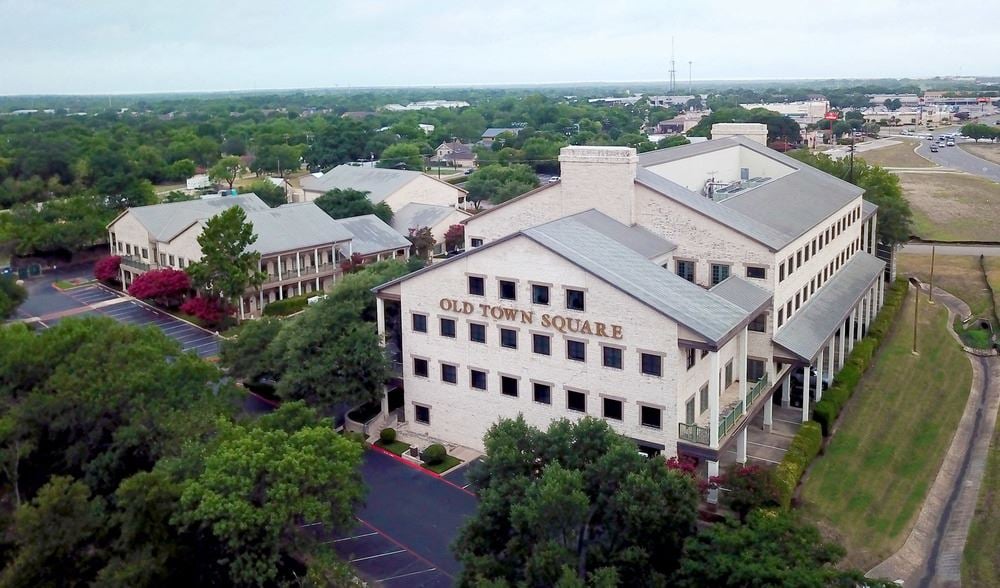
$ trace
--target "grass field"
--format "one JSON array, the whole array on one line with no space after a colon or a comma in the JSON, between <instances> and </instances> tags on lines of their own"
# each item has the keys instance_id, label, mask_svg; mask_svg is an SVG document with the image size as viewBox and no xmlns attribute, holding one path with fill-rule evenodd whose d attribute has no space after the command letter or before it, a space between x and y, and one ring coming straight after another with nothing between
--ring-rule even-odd
<instances>
[{"instance_id":1,"label":"grass field","mask_svg":"<svg viewBox=\"0 0 1000 588\"><path fill-rule=\"evenodd\" d=\"M1000 164L1000 144L982 143L962 143L960 147L970 153L993 163Z\"/></svg>"},{"instance_id":2,"label":"grass field","mask_svg":"<svg viewBox=\"0 0 1000 588\"><path fill-rule=\"evenodd\" d=\"M935 167L934 163L914 152L917 142L904 141L899 144L868 151L860 152L855 155L870 164L885 167Z\"/></svg>"},{"instance_id":3,"label":"grass field","mask_svg":"<svg viewBox=\"0 0 1000 588\"><path fill-rule=\"evenodd\" d=\"M1000 257L992 256L984 258L985 267L988 281L994 293L994 301L995 307L1000 313Z\"/></svg>"},{"instance_id":4,"label":"grass field","mask_svg":"<svg viewBox=\"0 0 1000 588\"><path fill-rule=\"evenodd\" d=\"M441 463L432 465L423 462L422 466L426 469L438 474L441 474L463 462L459 459L450 455L446 455L444 459Z\"/></svg>"},{"instance_id":5,"label":"grass field","mask_svg":"<svg viewBox=\"0 0 1000 588\"><path fill-rule=\"evenodd\" d=\"M975 513L963 555L962 570L962 580L963 586L974 588L992 588L1000 585L1000 427L994 431L986 468Z\"/></svg>"},{"instance_id":6,"label":"grass field","mask_svg":"<svg viewBox=\"0 0 1000 588\"><path fill-rule=\"evenodd\" d=\"M1000 241L1000 184L973 175L954 173L905 173L900 175L904 195L909 202L913 211L915 235L925 239L951 241L966 240Z\"/></svg>"},{"instance_id":7,"label":"grass field","mask_svg":"<svg viewBox=\"0 0 1000 588\"><path fill-rule=\"evenodd\" d=\"M989 317L991 308L989 292L981 276L978 257L973 255L963 256L955 256L935 255L934 285L947 291L966 302L975 316ZM930 280L931 255L901 253L897 258L897 270L900 275L913 276L928 284ZM997 278L1000 282L1000 259L997 259Z\"/></svg>"},{"instance_id":8,"label":"grass field","mask_svg":"<svg viewBox=\"0 0 1000 588\"><path fill-rule=\"evenodd\" d=\"M968 360L947 330L947 311L940 305L920 304L920 356L912 356L913 303L911 294L873 364L845 410L841 424L823 456L813 463L802 488L803 513L826 533L841 542L849 552L844 565L866 570L898 549L908 535L947 450L968 397L972 374Z\"/></svg>"}]
</instances>

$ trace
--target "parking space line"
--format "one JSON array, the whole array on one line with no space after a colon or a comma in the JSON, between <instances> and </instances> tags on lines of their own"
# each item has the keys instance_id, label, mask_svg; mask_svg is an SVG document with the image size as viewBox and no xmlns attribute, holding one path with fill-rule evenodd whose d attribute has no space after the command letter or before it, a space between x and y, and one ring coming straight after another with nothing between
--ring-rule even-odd
<instances>
[{"instance_id":1,"label":"parking space line","mask_svg":"<svg viewBox=\"0 0 1000 588\"><path fill-rule=\"evenodd\" d=\"M401 553L406 553L407 550L403 549L398 550L359 558L348 560L352 563L389 556L394 555Z\"/></svg>"},{"instance_id":2,"label":"parking space line","mask_svg":"<svg viewBox=\"0 0 1000 588\"><path fill-rule=\"evenodd\" d=\"M429 568L429 569L403 574L398 575L380 579L375 581L379 583L386 582L407 577L426 573L435 571L437 568Z\"/></svg>"},{"instance_id":3,"label":"parking space line","mask_svg":"<svg viewBox=\"0 0 1000 588\"><path fill-rule=\"evenodd\" d=\"M379 534L375 532L370 532L372 533L367 533L349 537L346 537L329 541L329 543L337 543L339 542L353 540L366 537L378 535Z\"/></svg>"},{"instance_id":4,"label":"parking space line","mask_svg":"<svg viewBox=\"0 0 1000 588\"><path fill-rule=\"evenodd\" d=\"M437 567L435 564L412 549L408 547L372 524L364 520L359 517L355 516L357 520L367 527L378 533L383 537L404 550L408 551L414 557L432 567ZM438 567L439 572L451 580L454 580L454 577Z\"/></svg>"},{"instance_id":5,"label":"parking space line","mask_svg":"<svg viewBox=\"0 0 1000 588\"><path fill-rule=\"evenodd\" d=\"M199 348L208 346L209 345L216 345L218 342L214 340L206 343L200 344L196 346L190 347L185 350L189 351L199 349Z\"/></svg>"},{"instance_id":6,"label":"parking space line","mask_svg":"<svg viewBox=\"0 0 1000 588\"><path fill-rule=\"evenodd\" d=\"M749 441L748 442L749 445L755 445L760 447L764 447L777 450L784 452L786 452L788 448L783 448L775 446Z\"/></svg>"}]
</instances>

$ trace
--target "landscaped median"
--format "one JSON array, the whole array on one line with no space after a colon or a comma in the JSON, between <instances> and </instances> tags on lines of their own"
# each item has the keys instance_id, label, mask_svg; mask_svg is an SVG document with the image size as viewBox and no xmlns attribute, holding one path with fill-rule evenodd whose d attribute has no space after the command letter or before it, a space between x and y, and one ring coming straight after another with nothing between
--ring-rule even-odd
<instances>
[{"instance_id":1,"label":"landscaped median","mask_svg":"<svg viewBox=\"0 0 1000 588\"><path fill-rule=\"evenodd\" d=\"M436 474L441 474L462 463L460 459L448 454L446 448L440 444L432 444L425 449L420 457L422 461L421 466L426 469ZM373 445L405 459L411 448L409 444L398 440L395 429L387 428L381 431L378 439Z\"/></svg>"}]
</instances>

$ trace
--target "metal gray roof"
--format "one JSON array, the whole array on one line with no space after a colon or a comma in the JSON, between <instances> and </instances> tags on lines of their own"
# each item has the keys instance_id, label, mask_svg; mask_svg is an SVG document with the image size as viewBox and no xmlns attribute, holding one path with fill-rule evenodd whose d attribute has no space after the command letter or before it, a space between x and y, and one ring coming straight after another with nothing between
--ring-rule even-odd
<instances>
[{"instance_id":1,"label":"metal gray roof","mask_svg":"<svg viewBox=\"0 0 1000 588\"><path fill-rule=\"evenodd\" d=\"M709 291L735 304L749 313L754 314L772 299L772 293L737 276L731 276L710 289Z\"/></svg>"},{"instance_id":2,"label":"metal gray roof","mask_svg":"<svg viewBox=\"0 0 1000 588\"><path fill-rule=\"evenodd\" d=\"M335 189L352 189L367 192L369 200L374 204L378 204L405 185L419 177L422 172L346 165L339 165L318 178L307 176L303 177L300 184L304 190L315 192L325 192Z\"/></svg>"},{"instance_id":3,"label":"metal gray roof","mask_svg":"<svg viewBox=\"0 0 1000 588\"><path fill-rule=\"evenodd\" d=\"M409 203L393 213L391 224L392 228L402 235L408 235L411 228L434 227L459 209L448 206L417 203Z\"/></svg>"},{"instance_id":4,"label":"metal gray roof","mask_svg":"<svg viewBox=\"0 0 1000 588\"><path fill-rule=\"evenodd\" d=\"M403 248L409 249L411 244L409 240L395 230L374 214L365 215L340 219L338 222L353 235L351 247L352 252L366 255Z\"/></svg>"},{"instance_id":5,"label":"metal gray roof","mask_svg":"<svg viewBox=\"0 0 1000 588\"><path fill-rule=\"evenodd\" d=\"M867 290L882 274L885 262L865 252L858 252L774 335L773 341L806 361L811 361L833 334L841 326Z\"/></svg>"},{"instance_id":6,"label":"metal gray roof","mask_svg":"<svg viewBox=\"0 0 1000 588\"><path fill-rule=\"evenodd\" d=\"M570 217L590 228L607 236L635 251L646 258L651 259L676 249L676 244L664 239L637 225L627 226L594 209L590 209Z\"/></svg>"},{"instance_id":7,"label":"metal gray roof","mask_svg":"<svg viewBox=\"0 0 1000 588\"><path fill-rule=\"evenodd\" d=\"M344 242L352 239L352 234L337 221L328 216L325 212L312 202L283 205L277 208L248 212L247 220L251 222L258 239L249 249L264 255L326 245L337 242Z\"/></svg>"},{"instance_id":8,"label":"metal gray roof","mask_svg":"<svg viewBox=\"0 0 1000 588\"><path fill-rule=\"evenodd\" d=\"M862 200L862 219L866 219L877 213L878 207L877 205L867 200Z\"/></svg>"},{"instance_id":9,"label":"metal gray roof","mask_svg":"<svg viewBox=\"0 0 1000 588\"><path fill-rule=\"evenodd\" d=\"M748 313L736 305L682 278L650 261L627 246L600 232L590 230L586 224L571 216L522 231L521 234L533 240L664 315L694 331L716 345L726 340L748 317Z\"/></svg>"},{"instance_id":10,"label":"metal gray roof","mask_svg":"<svg viewBox=\"0 0 1000 588\"><path fill-rule=\"evenodd\" d=\"M143 225L156 241L168 242L194 223L200 220L205 220L214 216L233 206L238 206L248 213L260 210L269 210L268 206L253 193L248 193L235 196L217 197L170 203L166 203L130 208L129 212Z\"/></svg>"},{"instance_id":11,"label":"metal gray roof","mask_svg":"<svg viewBox=\"0 0 1000 588\"><path fill-rule=\"evenodd\" d=\"M518 134L520 130L519 128L487 128L481 135L482 138L494 138L501 134L505 132L509 132L513 134Z\"/></svg>"},{"instance_id":12,"label":"metal gray roof","mask_svg":"<svg viewBox=\"0 0 1000 588\"><path fill-rule=\"evenodd\" d=\"M759 242L775 251L779 250L793 238L738 211L713 201L651 171L639 167L636 177L637 182L667 197Z\"/></svg>"}]
</instances>

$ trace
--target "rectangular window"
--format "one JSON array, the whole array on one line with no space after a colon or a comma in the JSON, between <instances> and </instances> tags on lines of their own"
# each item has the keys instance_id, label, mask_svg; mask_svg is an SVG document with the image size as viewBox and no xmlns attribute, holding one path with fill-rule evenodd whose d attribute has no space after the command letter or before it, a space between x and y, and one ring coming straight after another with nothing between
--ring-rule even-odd
<instances>
[{"instance_id":1,"label":"rectangular window","mask_svg":"<svg viewBox=\"0 0 1000 588\"><path fill-rule=\"evenodd\" d=\"M420 377L428 377L428 363L426 359L418 358L413 358L413 367L414 375Z\"/></svg>"},{"instance_id":2,"label":"rectangular window","mask_svg":"<svg viewBox=\"0 0 1000 588\"><path fill-rule=\"evenodd\" d=\"M517 331L512 329L500 328L500 343L501 347L512 349L517 349Z\"/></svg>"},{"instance_id":3,"label":"rectangular window","mask_svg":"<svg viewBox=\"0 0 1000 588\"><path fill-rule=\"evenodd\" d=\"M642 353L641 356L641 372L646 375L657 376L662 376L662 356L654 354Z\"/></svg>"},{"instance_id":4,"label":"rectangular window","mask_svg":"<svg viewBox=\"0 0 1000 588\"><path fill-rule=\"evenodd\" d=\"M580 412L586 412L586 395L582 392L567 390L567 409L571 411Z\"/></svg>"},{"instance_id":5,"label":"rectangular window","mask_svg":"<svg viewBox=\"0 0 1000 588\"><path fill-rule=\"evenodd\" d=\"M551 355L551 337L547 335L537 334L532 334L532 347L534 353L544 355Z\"/></svg>"},{"instance_id":6,"label":"rectangular window","mask_svg":"<svg viewBox=\"0 0 1000 588\"><path fill-rule=\"evenodd\" d=\"M619 348L607 346L602 346L602 365L606 367L622 369L623 365L623 354L621 349Z\"/></svg>"},{"instance_id":7,"label":"rectangular window","mask_svg":"<svg viewBox=\"0 0 1000 588\"><path fill-rule=\"evenodd\" d=\"M468 294L473 295L481 296L485 295L485 291L484 278L477 276L468 276Z\"/></svg>"},{"instance_id":8,"label":"rectangular window","mask_svg":"<svg viewBox=\"0 0 1000 588\"><path fill-rule=\"evenodd\" d=\"M812 246L812 255L815 255L817 251L817 242L815 238L814 238L811 244Z\"/></svg>"},{"instance_id":9,"label":"rectangular window","mask_svg":"<svg viewBox=\"0 0 1000 588\"><path fill-rule=\"evenodd\" d=\"M733 381L733 360L731 359L726 363L725 368L725 377L724 388L728 388L732 385Z\"/></svg>"},{"instance_id":10,"label":"rectangular window","mask_svg":"<svg viewBox=\"0 0 1000 588\"><path fill-rule=\"evenodd\" d=\"M132 253L132 248L131 244L126 244L125 246L127 255L131 255Z\"/></svg>"},{"instance_id":11,"label":"rectangular window","mask_svg":"<svg viewBox=\"0 0 1000 588\"><path fill-rule=\"evenodd\" d=\"M479 323L469 323L469 337L470 341L480 343L486 343L486 326Z\"/></svg>"},{"instance_id":12,"label":"rectangular window","mask_svg":"<svg viewBox=\"0 0 1000 588\"><path fill-rule=\"evenodd\" d=\"M755 382L763 378L765 374L766 364L763 360L751 359L747 359L747 382Z\"/></svg>"},{"instance_id":13,"label":"rectangular window","mask_svg":"<svg viewBox=\"0 0 1000 588\"><path fill-rule=\"evenodd\" d=\"M567 359L575 361L586 361L586 346L584 342L571 340L567 340Z\"/></svg>"},{"instance_id":14,"label":"rectangular window","mask_svg":"<svg viewBox=\"0 0 1000 588\"><path fill-rule=\"evenodd\" d=\"M658 429L662 428L662 413L661 409L647 406L641 406L640 413L641 425L647 427Z\"/></svg>"},{"instance_id":15,"label":"rectangular window","mask_svg":"<svg viewBox=\"0 0 1000 588\"><path fill-rule=\"evenodd\" d=\"M804 249L804 262L808 262L808 261L810 257L810 249L808 244L807 244Z\"/></svg>"},{"instance_id":16,"label":"rectangular window","mask_svg":"<svg viewBox=\"0 0 1000 588\"><path fill-rule=\"evenodd\" d=\"M427 333L427 315L423 314L418 314L414 313L412 316L412 327L413 331L418 332Z\"/></svg>"},{"instance_id":17,"label":"rectangular window","mask_svg":"<svg viewBox=\"0 0 1000 588\"><path fill-rule=\"evenodd\" d=\"M711 264L711 284L715 285L723 281L729 277L730 273L730 266L723 264Z\"/></svg>"},{"instance_id":18,"label":"rectangular window","mask_svg":"<svg viewBox=\"0 0 1000 588\"><path fill-rule=\"evenodd\" d=\"M174 255L169 255L168 257L168 261L170 266L174 266L175 264L175 259Z\"/></svg>"},{"instance_id":19,"label":"rectangular window","mask_svg":"<svg viewBox=\"0 0 1000 588\"><path fill-rule=\"evenodd\" d=\"M794 263L794 258L795 257L791 256L787 259L786 264L788 268L787 273L788 276L791 276L794 271L795 268Z\"/></svg>"},{"instance_id":20,"label":"rectangular window","mask_svg":"<svg viewBox=\"0 0 1000 588\"><path fill-rule=\"evenodd\" d=\"M796 252L796 266L797 268L801 266L802 264L802 251L801 249Z\"/></svg>"},{"instance_id":21,"label":"rectangular window","mask_svg":"<svg viewBox=\"0 0 1000 588\"><path fill-rule=\"evenodd\" d=\"M440 318L440 335L444 337L452 338L456 338L456 323L454 319L446 318Z\"/></svg>"},{"instance_id":22,"label":"rectangular window","mask_svg":"<svg viewBox=\"0 0 1000 588\"><path fill-rule=\"evenodd\" d=\"M160 265L164 266L167 265L167 261L166 254L162 253L160 253Z\"/></svg>"},{"instance_id":23,"label":"rectangular window","mask_svg":"<svg viewBox=\"0 0 1000 588\"><path fill-rule=\"evenodd\" d=\"M566 309L573 310L583 311L585 307L585 298L583 290L570 289L566 289Z\"/></svg>"},{"instance_id":24,"label":"rectangular window","mask_svg":"<svg viewBox=\"0 0 1000 588\"><path fill-rule=\"evenodd\" d=\"M457 384L457 368L455 365L447 364L441 364L441 380L448 383Z\"/></svg>"},{"instance_id":25,"label":"rectangular window","mask_svg":"<svg viewBox=\"0 0 1000 588\"><path fill-rule=\"evenodd\" d=\"M430 408L426 406L418 405L414 405L414 417L417 422L425 425L430 424Z\"/></svg>"},{"instance_id":26,"label":"rectangular window","mask_svg":"<svg viewBox=\"0 0 1000 588\"><path fill-rule=\"evenodd\" d=\"M705 412L709 409L709 387L707 383L701 387L699 391L700 409L699 414L703 414Z\"/></svg>"},{"instance_id":27,"label":"rectangular window","mask_svg":"<svg viewBox=\"0 0 1000 588\"><path fill-rule=\"evenodd\" d=\"M695 398L693 397L686 402L685 409L685 424L693 424L695 420Z\"/></svg>"},{"instance_id":28,"label":"rectangular window","mask_svg":"<svg viewBox=\"0 0 1000 588\"><path fill-rule=\"evenodd\" d=\"M507 300L516 300L516 283L508 280L499 280L499 298Z\"/></svg>"},{"instance_id":29,"label":"rectangular window","mask_svg":"<svg viewBox=\"0 0 1000 588\"><path fill-rule=\"evenodd\" d=\"M692 369L696 363L696 350L693 348L688 348L685 353L686 357L686 369Z\"/></svg>"},{"instance_id":30,"label":"rectangular window","mask_svg":"<svg viewBox=\"0 0 1000 588\"><path fill-rule=\"evenodd\" d=\"M782 265L779 265L779 282L783 281L785 278L785 268L784 264L780 264Z\"/></svg>"},{"instance_id":31,"label":"rectangular window","mask_svg":"<svg viewBox=\"0 0 1000 588\"><path fill-rule=\"evenodd\" d=\"M501 376L501 394L513 397L518 397L518 380L515 378L507 376Z\"/></svg>"},{"instance_id":32,"label":"rectangular window","mask_svg":"<svg viewBox=\"0 0 1000 588\"><path fill-rule=\"evenodd\" d=\"M144 259L148 259L149 255L148 254L148 249L146 248L142 248L141 253L142 258Z\"/></svg>"},{"instance_id":33,"label":"rectangular window","mask_svg":"<svg viewBox=\"0 0 1000 588\"><path fill-rule=\"evenodd\" d=\"M679 276L691 282L695 282L695 261L678 260L675 262L676 274Z\"/></svg>"},{"instance_id":34,"label":"rectangular window","mask_svg":"<svg viewBox=\"0 0 1000 588\"><path fill-rule=\"evenodd\" d=\"M534 284L532 287L532 303L540 305L549 305L549 287L547 286Z\"/></svg>"},{"instance_id":35,"label":"rectangular window","mask_svg":"<svg viewBox=\"0 0 1000 588\"><path fill-rule=\"evenodd\" d=\"M792 302L793 301L789 300L786 307L786 318L790 319L792 315Z\"/></svg>"},{"instance_id":36,"label":"rectangular window","mask_svg":"<svg viewBox=\"0 0 1000 588\"><path fill-rule=\"evenodd\" d=\"M766 332L767 313L762 313L755 317L748 325L748 330L755 332Z\"/></svg>"},{"instance_id":37,"label":"rectangular window","mask_svg":"<svg viewBox=\"0 0 1000 588\"><path fill-rule=\"evenodd\" d=\"M752 266L746 266L746 277L756 279L766 279L766 268L762 267Z\"/></svg>"},{"instance_id":38,"label":"rectangular window","mask_svg":"<svg viewBox=\"0 0 1000 588\"><path fill-rule=\"evenodd\" d=\"M483 390L487 390L487 374L483 371L474 369L470 369L470 386L475 389Z\"/></svg>"},{"instance_id":39,"label":"rectangular window","mask_svg":"<svg viewBox=\"0 0 1000 588\"><path fill-rule=\"evenodd\" d=\"M778 310L777 321L777 325L779 329L783 324L784 320L784 309L782 308Z\"/></svg>"},{"instance_id":40,"label":"rectangular window","mask_svg":"<svg viewBox=\"0 0 1000 588\"><path fill-rule=\"evenodd\" d=\"M619 400L608 398L603 398L603 418L621 421L623 420L623 403Z\"/></svg>"},{"instance_id":41,"label":"rectangular window","mask_svg":"<svg viewBox=\"0 0 1000 588\"><path fill-rule=\"evenodd\" d=\"M533 383L533 397L535 402L546 404L551 404L551 386L539 383Z\"/></svg>"},{"instance_id":42,"label":"rectangular window","mask_svg":"<svg viewBox=\"0 0 1000 588\"><path fill-rule=\"evenodd\" d=\"M482 246L484 242L483 239L479 238L471 238L470 241L470 245L474 248Z\"/></svg>"},{"instance_id":43,"label":"rectangular window","mask_svg":"<svg viewBox=\"0 0 1000 588\"><path fill-rule=\"evenodd\" d=\"M181 257L179 257L178 260L178 265L180 268L184 268L186 264L185 258Z\"/></svg>"}]
</instances>

